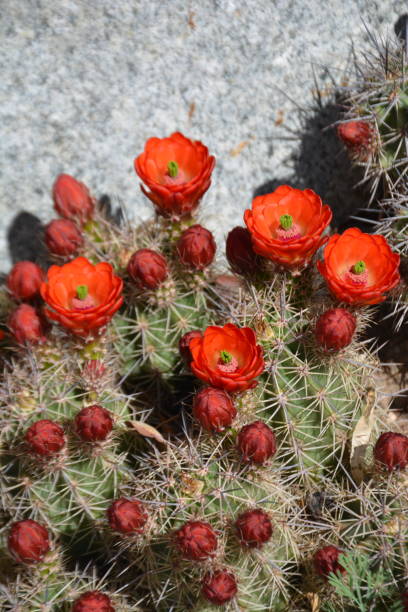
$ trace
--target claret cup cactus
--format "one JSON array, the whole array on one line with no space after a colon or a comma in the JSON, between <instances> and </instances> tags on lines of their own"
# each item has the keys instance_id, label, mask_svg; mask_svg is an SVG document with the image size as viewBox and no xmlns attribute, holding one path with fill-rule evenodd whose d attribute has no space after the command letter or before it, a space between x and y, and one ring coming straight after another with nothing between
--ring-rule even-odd
<instances>
[{"instance_id":1,"label":"claret cup cactus","mask_svg":"<svg viewBox=\"0 0 408 612\"><path fill-rule=\"evenodd\" d=\"M367 403L379 364L360 339L372 309L398 287L399 257L383 237L365 234L354 228L330 236L331 209L316 193L283 185L270 194L255 198L239 225L226 238L228 268L221 276L213 263L217 246L210 231L194 217L210 184L215 160L204 145L177 133L167 138L151 138L134 162L144 193L154 204L155 218L136 227L106 219L87 187L66 173L57 178L53 190L55 210L62 218L49 222L44 237L54 263L47 271L27 261L16 264L9 274L5 298L0 456L2 563L7 569L0 591L4 610L101 611L123 610L204 611L217 609L259 611L307 610L313 597L343 610L342 594L331 585L331 577L346 581L349 574L340 557L361 549L369 558L389 547L395 587L403 593L404 558L398 553L403 543L394 522L403 521L407 500L400 488L407 462L404 434L385 432L382 423L371 428L363 452L355 437L367 417ZM379 526L384 503L390 511L383 530ZM355 470L357 449L360 457L358 479Z\"/></svg>"}]
</instances>

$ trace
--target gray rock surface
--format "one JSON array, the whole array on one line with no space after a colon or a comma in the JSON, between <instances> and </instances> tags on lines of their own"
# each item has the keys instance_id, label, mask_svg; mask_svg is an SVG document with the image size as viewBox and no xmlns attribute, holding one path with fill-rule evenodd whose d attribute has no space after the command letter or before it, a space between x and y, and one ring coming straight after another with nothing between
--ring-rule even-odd
<instances>
[{"instance_id":1,"label":"gray rock surface","mask_svg":"<svg viewBox=\"0 0 408 612\"><path fill-rule=\"evenodd\" d=\"M140 193L132 162L149 136L164 136L176 130L206 143L218 159L213 184L203 203L202 220L222 238L232 226L242 222L242 211L248 206L255 190L265 183L289 180L318 188L320 180L330 200L330 188L325 177L327 156L320 127L330 118L330 107L323 112L324 117L301 123L294 103L304 107L313 101L313 69L324 95L331 82L326 66L339 78L349 56L351 40L360 48L368 43L363 21L378 33L393 35L395 19L407 9L405 0L202 0L21 0L2 0L0 20L1 52L0 114L1 136L0 214L2 221L0 240L0 271L9 269L8 228L19 211L29 211L45 222L52 217L50 189L56 174L67 171L85 182L97 197L107 192L116 203L123 203L134 219L151 215L150 205ZM313 134L290 133L300 125ZM13 247L13 259L21 257L21 249ZM29 239L16 232L11 241ZM28 225L34 227L35 219L29 217Z\"/></svg>"}]
</instances>

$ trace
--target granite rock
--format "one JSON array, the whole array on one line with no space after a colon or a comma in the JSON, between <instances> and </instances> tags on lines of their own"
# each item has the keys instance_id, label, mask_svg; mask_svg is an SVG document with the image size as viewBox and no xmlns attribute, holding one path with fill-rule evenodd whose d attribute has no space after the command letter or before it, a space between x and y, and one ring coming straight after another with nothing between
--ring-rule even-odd
<instances>
[{"instance_id":1,"label":"granite rock","mask_svg":"<svg viewBox=\"0 0 408 612\"><path fill-rule=\"evenodd\" d=\"M3 2L0 20L1 49L0 122L2 126L0 190L0 214L3 222L0 237L0 269L7 271L11 259L20 259L34 227L52 218L50 190L57 173L68 172L86 183L97 197L108 193L115 204L122 204L132 219L145 218L151 214L151 206L140 192L132 161L142 149L148 136L164 136L176 130L205 142L218 159L213 184L206 197L200 218L221 239L233 225L242 223L242 213L255 193L285 181L320 189L328 200L336 194L330 179L322 128L333 118L328 93L332 77L340 78L347 63L352 40L358 48L368 45L366 25L378 34L393 34L394 23L407 6L403 0L329 0L322 3L315 0L166 0L123 0L119 3L108 0ZM298 110L312 105L316 77L324 106L313 118ZM14 223L9 241L6 234L20 212L26 211L24 229ZM36 258L35 239L30 252Z\"/></svg>"}]
</instances>

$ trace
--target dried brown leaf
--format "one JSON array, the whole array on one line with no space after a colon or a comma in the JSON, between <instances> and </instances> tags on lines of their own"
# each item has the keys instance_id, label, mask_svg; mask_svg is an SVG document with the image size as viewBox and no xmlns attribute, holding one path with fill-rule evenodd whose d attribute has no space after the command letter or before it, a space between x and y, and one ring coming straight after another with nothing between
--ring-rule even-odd
<instances>
[{"instance_id":1,"label":"dried brown leaf","mask_svg":"<svg viewBox=\"0 0 408 612\"><path fill-rule=\"evenodd\" d=\"M158 430L154 427L144 422L138 421L128 421L127 424L128 426L144 437L151 438L162 444L166 444L166 441Z\"/></svg>"}]
</instances>

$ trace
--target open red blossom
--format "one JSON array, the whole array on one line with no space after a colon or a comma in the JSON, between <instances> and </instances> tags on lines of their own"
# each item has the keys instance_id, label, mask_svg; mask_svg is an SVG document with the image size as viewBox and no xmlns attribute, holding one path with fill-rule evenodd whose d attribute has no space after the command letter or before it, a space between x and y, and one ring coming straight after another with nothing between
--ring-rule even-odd
<instances>
[{"instance_id":1,"label":"open red blossom","mask_svg":"<svg viewBox=\"0 0 408 612\"><path fill-rule=\"evenodd\" d=\"M272 429L263 422L258 420L243 427L238 436L238 449L241 454L244 461L260 464L264 463L276 453L276 438Z\"/></svg>"},{"instance_id":2,"label":"open red blossom","mask_svg":"<svg viewBox=\"0 0 408 612\"><path fill-rule=\"evenodd\" d=\"M123 300L122 292L123 282L119 277L115 275L111 264L105 262L93 264L84 257L79 257L62 266L51 266L48 271L47 280L41 287L41 294L48 307L45 312L49 318L56 321L76 334L81 336L85 336L106 325L122 304Z\"/></svg>"},{"instance_id":3,"label":"open red blossom","mask_svg":"<svg viewBox=\"0 0 408 612\"><path fill-rule=\"evenodd\" d=\"M343 308L336 308L325 311L317 320L315 330L315 335L318 345L327 351L338 351L349 345L352 340L356 327L356 317L350 312Z\"/></svg>"},{"instance_id":4,"label":"open red blossom","mask_svg":"<svg viewBox=\"0 0 408 612\"><path fill-rule=\"evenodd\" d=\"M340 555L342 551L334 546L330 545L316 551L314 558L314 566L317 573L322 576L326 578L328 577L329 573L345 573L346 571L341 565L338 560Z\"/></svg>"},{"instance_id":5,"label":"open red blossom","mask_svg":"<svg viewBox=\"0 0 408 612\"><path fill-rule=\"evenodd\" d=\"M202 584L202 593L205 599L206 599L214 605L218 606L222 606L233 599L237 592L237 582L235 577L232 573L225 569L220 569L210 574L210 572L204 576Z\"/></svg>"},{"instance_id":6,"label":"open red blossom","mask_svg":"<svg viewBox=\"0 0 408 612\"><path fill-rule=\"evenodd\" d=\"M67 174L60 174L55 181L53 188L53 194L54 206L59 215L66 218L84 222L92 216L94 209L94 202L87 187L73 177Z\"/></svg>"},{"instance_id":7,"label":"open red blossom","mask_svg":"<svg viewBox=\"0 0 408 612\"><path fill-rule=\"evenodd\" d=\"M101 591L89 591L85 593L75 600L72 608L72 612L115 612L115 608L113 606L110 598L106 595L100 592Z\"/></svg>"},{"instance_id":8,"label":"open red blossom","mask_svg":"<svg viewBox=\"0 0 408 612\"><path fill-rule=\"evenodd\" d=\"M142 533L148 518L148 516L143 504L137 500L123 498L119 498L111 504L107 511L107 515L109 524L112 529L123 534Z\"/></svg>"},{"instance_id":9,"label":"open red blossom","mask_svg":"<svg viewBox=\"0 0 408 612\"><path fill-rule=\"evenodd\" d=\"M386 467L389 472L397 469L404 469L408 464L408 437L405 435L393 432L387 432L380 435L374 448L374 458L382 467Z\"/></svg>"},{"instance_id":10,"label":"open red blossom","mask_svg":"<svg viewBox=\"0 0 408 612\"><path fill-rule=\"evenodd\" d=\"M252 548L259 548L271 538L273 530L273 526L268 514L261 509L252 509L254 510L249 510L239 515L235 523L239 539L243 545Z\"/></svg>"},{"instance_id":11,"label":"open red blossom","mask_svg":"<svg viewBox=\"0 0 408 612\"><path fill-rule=\"evenodd\" d=\"M131 280L142 288L151 289L155 289L168 277L168 269L166 260L163 255L150 249L140 249L132 255L127 266L127 271Z\"/></svg>"},{"instance_id":12,"label":"open red blossom","mask_svg":"<svg viewBox=\"0 0 408 612\"><path fill-rule=\"evenodd\" d=\"M220 432L231 425L237 413L231 398L226 392L220 389L209 387L205 387L194 397L193 406L193 415L200 423L203 428L209 431L216 432Z\"/></svg>"},{"instance_id":13,"label":"open red blossom","mask_svg":"<svg viewBox=\"0 0 408 612\"><path fill-rule=\"evenodd\" d=\"M380 303L386 299L386 293L396 286L400 279L399 270L400 256L393 252L383 236L363 233L359 228L349 228L342 234L336 234L331 237L324 250L324 260L316 262L318 269L324 278L330 291L339 301L356 305L366 305Z\"/></svg>"},{"instance_id":14,"label":"open red blossom","mask_svg":"<svg viewBox=\"0 0 408 612\"><path fill-rule=\"evenodd\" d=\"M300 269L308 264L318 249L327 239L322 234L331 221L332 213L329 205L323 205L319 196L312 189L300 190L284 185L277 188L273 193L256 197L252 203L252 210L245 210L244 219L251 236L253 248L255 252L289 269Z\"/></svg>"},{"instance_id":15,"label":"open red blossom","mask_svg":"<svg viewBox=\"0 0 408 612\"><path fill-rule=\"evenodd\" d=\"M34 422L27 430L25 436L25 440L32 453L46 457L51 456L59 452L65 445L66 440L65 439L64 431L60 425L48 419L45 419Z\"/></svg>"},{"instance_id":16,"label":"open red blossom","mask_svg":"<svg viewBox=\"0 0 408 612\"><path fill-rule=\"evenodd\" d=\"M214 326L209 326L201 337L194 338L190 341L189 346L192 355L191 370L197 377L215 387L221 388L230 392L236 392L255 387L257 383L254 379L262 373L265 367L262 347L256 343L256 336L252 329L245 327L241 328L229 323L222 327Z\"/></svg>"},{"instance_id":17,"label":"open red blossom","mask_svg":"<svg viewBox=\"0 0 408 612\"><path fill-rule=\"evenodd\" d=\"M75 427L78 434L81 439L88 442L104 441L113 429L113 420L110 412L101 406L95 404L90 406L85 407L75 416Z\"/></svg>"},{"instance_id":18,"label":"open red blossom","mask_svg":"<svg viewBox=\"0 0 408 612\"><path fill-rule=\"evenodd\" d=\"M202 521L197 521L191 520L184 524L175 534L175 543L177 548L184 559L200 561L208 558L214 555L217 548L217 537L215 532L209 523Z\"/></svg>"},{"instance_id":19,"label":"open red blossom","mask_svg":"<svg viewBox=\"0 0 408 612\"><path fill-rule=\"evenodd\" d=\"M31 299L38 294L45 275L42 269L36 264L30 261L20 261L13 265L7 279L7 285L14 298L25 300Z\"/></svg>"},{"instance_id":20,"label":"open red blossom","mask_svg":"<svg viewBox=\"0 0 408 612\"><path fill-rule=\"evenodd\" d=\"M177 243L177 251L180 261L187 266L198 270L202 270L206 267L211 264L214 258L216 250L216 244L213 236L210 231L198 224L196 224L185 230L181 235Z\"/></svg>"},{"instance_id":21,"label":"open red blossom","mask_svg":"<svg viewBox=\"0 0 408 612\"><path fill-rule=\"evenodd\" d=\"M9 319L9 327L18 343L23 344L37 344L45 341L45 326L43 320L35 308L28 304L20 304L12 313Z\"/></svg>"},{"instance_id":22,"label":"open red blossom","mask_svg":"<svg viewBox=\"0 0 408 612\"><path fill-rule=\"evenodd\" d=\"M208 149L199 141L192 141L177 132L165 139L151 138L146 142L144 151L136 158L134 163L136 172L148 189L141 185L142 191L154 204L158 213L166 217L179 218L190 214L198 205L200 200L211 184L211 176L215 163L215 158L209 155Z\"/></svg>"},{"instance_id":23,"label":"open red blossom","mask_svg":"<svg viewBox=\"0 0 408 612\"><path fill-rule=\"evenodd\" d=\"M68 219L55 219L46 226L44 237L48 250L55 255L66 256L72 255L77 252L79 248L83 245L83 237L77 225L72 221Z\"/></svg>"},{"instance_id":24,"label":"open red blossom","mask_svg":"<svg viewBox=\"0 0 408 612\"><path fill-rule=\"evenodd\" d=\"M10 552L19 562L28 564L41 562L50 549L50 544L48 531L44 526L33 520L22 520L12 524L8 538L8 548Z\"/></svg>"}]
</instances>

